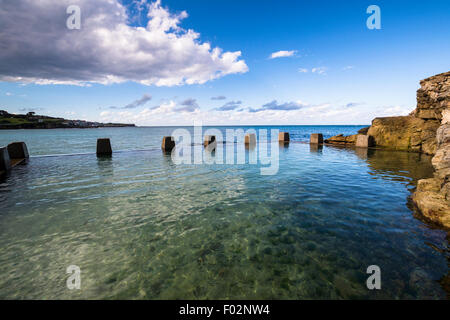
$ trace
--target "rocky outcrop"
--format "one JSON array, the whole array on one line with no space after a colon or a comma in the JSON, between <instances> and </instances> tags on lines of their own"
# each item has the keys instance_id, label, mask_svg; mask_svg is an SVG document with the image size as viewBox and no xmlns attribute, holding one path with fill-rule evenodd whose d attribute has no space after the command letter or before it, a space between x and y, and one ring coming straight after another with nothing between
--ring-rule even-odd
<instances>
[{"instance_id":1,"label":"rocky outcrop","mask_svg":"<svg viewBox=\"0 0 450 320\"><path fill-rule=\"evenodd\" d=\"M413 200L423 215L434 222L444 226L450 229L450 71L421 81L421 88L417 91L418 106L414 113L415 117L427 120L440 120L441 124L436 133L436 148L435 155L432 160L432 164L435 170L433 178L420 180L413 196Z\"/></svg>"},{"instance_id":2,"label":"rocky outcrop","mask_svg":"<svg viewBox=\"0 0 450 320\"><path fill-rule=\"evenodd\" d=\"M373 137L377 146L392 149L413 152L422 152L428 154L434 154L436 151L436 131L440 124L439 120L435 119L426 120L412 116L401 116L399 117L391 117L375 118L372 122L367 134Z\"/></svg>"},{"instance_id":3,"label":"rocky outcrop","mask_svg":"<svg viewBox=\"0 0 450 320\"><path fill-rule=\"evenodd\" d=\"M353 145L355 144L357 139L357 135L344 136L343 134L339 134L341 135L334 136L328 139L324 140L325 144L326 143L341 145Z\"/></svg>"}]
</instances>

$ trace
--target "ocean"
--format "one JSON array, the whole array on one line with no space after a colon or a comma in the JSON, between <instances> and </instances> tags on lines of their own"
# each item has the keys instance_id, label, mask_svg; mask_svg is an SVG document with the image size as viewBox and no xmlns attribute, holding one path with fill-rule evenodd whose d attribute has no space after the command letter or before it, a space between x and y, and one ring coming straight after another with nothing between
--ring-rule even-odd
<instances>
[{"instance_id":1,"label":"ocean","mask_svg":"<svg viewBox=\"0 0 450 320\"><path fill-rule=\"evenodd\" d=\"M26 141L31 156L27 164L17 167L0 182L0 299L447 299L449 254L446 232L426 222L416 213L409 198L418 179L431 177L433 171L429 156L412 153L327 146L317 147L308 145L309 134L321 132L325 138L338 134L355 134L362 126L315 126L253 127L259 135L262 130L278 129L290 133L291 143L287 145L270 144L270 150L277 153L277 170L273 174L261 175L262 162L250 163L251 154L258 151L245 149L245 163L179 163L161 151L161 137L173 134L175 128L163 127L33 130L0 130L0 146L15 141ZM114 151L112 158L96 158L96 139L109 137ZM367 267L377 265L381 272L381 290L369 290L366 284L368 278ZM80 269L80 289L70 290L67 285L70 265ZM224 138L226 146L238 147L239 143ZM217 127L222 132L239 127ZM212 159L221 155L217 150ZM192 132L193 128L180 128Z\"/></svg>"}]
</instances>

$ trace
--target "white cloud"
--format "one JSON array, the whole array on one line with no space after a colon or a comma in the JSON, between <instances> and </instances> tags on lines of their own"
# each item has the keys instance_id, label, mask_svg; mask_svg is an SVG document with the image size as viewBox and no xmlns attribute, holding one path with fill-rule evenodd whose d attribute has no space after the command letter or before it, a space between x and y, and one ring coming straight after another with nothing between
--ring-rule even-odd
<instances>
[{"instance_id":1,"label":"white cloud","mask_svg":"<svg viewBox=\"0 0 450 320\"><path fill-rule=\"evenodd\" d=\"M386 107L379 108L377 111L377 117L381 117L398 116L405 116L415 109L414 107L394 106L384 106Z\"/></svg>"},{"instance_id":2,"label":"white cloud","mask_svg":"<svg viewBox=\"0 0 450 320\"><path fill-rule=\"evenodd\" d=\"M348 65L350 66L345 66L345 67L341 69L344 71L346 71L354 69L354 66Z\"/></svg>"},{"instance_id":3,"label":"white cloud","mask_svg":"<svg viewBox=\"0 0 450 320\"><path fill-rule=\"evenodd\" d=\"M327 68L325 67L315 67L311 69L311 72L313 73L322 74L320 75L325 75L327 70Z\"/></svg>"},{"instance_id":4,"label":"white cloud","mask_svg":"<svg viewBox=\"0 0 450 320\"><path fill-rule=\"evenodd\" d=\"M278 51L271 54L269 58L272 59L284 57L290 57L294 55L297 51L293 50L289 51L285 51L281 50L283 51Z\"/></svg>"},{"instance_id":5,"label":"white cloud","mask_svg":"<svg viewBox=\"0 0 450 320\"><path fill-rule=\"evenodd\" d=\"M182 20L188 16L185 10L174 15L161 5L160 0L148 4L142 1L139 7L149 19L147 26L137 27L127 24L135 18L128 15L127 8L118 0L25 0L5 1L1 0L0 19L1 48L0 53L0 81L5 81L25 83L88 85L95 83L107 84L134 81L145 85L168 86L188 84L201 84L231 74L246 73L248 69L246 63L240 59L241 51L225 52L219 48L213 48L209 43L200 41L200 34L190 29L185 31L180 25ZM70 30L66 28L66 8L70 5L78 5L81 9L81 30Z\"/></svg>"},{"instance_id":6,"label":"white cloud","mask_svg":"<svg viewBox=\"0 0 450 320\"><path fill-rule=\"evenodd\" d=\"M301 73L307 73L308 71L308 69L304 68L300 68L297 70Z\"/></svg>"}]
</instances>

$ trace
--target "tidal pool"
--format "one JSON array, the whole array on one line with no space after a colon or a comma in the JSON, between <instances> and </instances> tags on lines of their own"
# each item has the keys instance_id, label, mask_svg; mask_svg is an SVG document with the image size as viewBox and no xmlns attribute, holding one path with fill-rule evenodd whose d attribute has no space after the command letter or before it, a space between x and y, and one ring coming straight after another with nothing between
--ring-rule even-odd
<instances>
[{"instance_id":1,"label":"tidal pool","mask_svg":"<svg viewBox=\"0 0 450 320\"><path fill-rule=\"evenodd\" d=\"M447 299L449 253L446 232L422 220L414 211L409 198L417 180L432 175L430 157L418 154L377 150L359 150L330 147L315 147L301 142L301 137L279 150L279 171L276 175L262 176L258 165L176 164L158 148L161 132L157 131L144 151L126 151L114 153L112 158L97 158L94 154L64 155L45 157L34 151L27 165L18 167L0 183L0 299ZM376 264L381 268L382 290L368 290L366 268ZM81 268L81 290L68 290L66 269L72 264ZM46 146L66 154L75 148ZM0 139L19 140L4 134ZM77 152L86 152L82 143ZM109 131L99 131L98 137Z\"/></svg>"}]
</instances>

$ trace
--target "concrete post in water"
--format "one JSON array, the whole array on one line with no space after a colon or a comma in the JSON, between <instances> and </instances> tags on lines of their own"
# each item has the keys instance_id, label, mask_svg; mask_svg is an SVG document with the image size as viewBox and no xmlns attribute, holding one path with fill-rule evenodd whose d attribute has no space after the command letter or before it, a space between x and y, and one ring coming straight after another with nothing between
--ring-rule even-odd
<instances>
[{"instance_id":1,"label":"concrete post in water","mask_svg":"<svg viewBox=\"0 0 450 320\"><path fill-rule=\"evenodd\" d=\"M205 147L216 142L216 137L213 135L205 135L204 140L204 145Z\"/></svg>"},{"instance_id":2,"label":"concrete post in water","mask_svg":"<svg viewBox=\"0 0 450 320\"><path fill-rule=\"evenodd\" d=\"M97 156L111 156L112 154L112 150L110 140L109 138L99 138L97 141Z\"/></svg>"},{"instance_id":3,"label":"concrete post in water","mask_svg":"<svg viewBox=\"0 0 450 320\"><path fill-rule=\"evenodd\" d=\"M313 133L315 134L311 134L310 139L310 144L323 144L323 135L320 133Z\"/></svg>"},{"instance_id":4,"label":"concrete post in water","mask_svg":"<svg viewBox=\"0 0 450 320\"><path fill-rule=\"evenodd\" d=\"M10 158L7 147L4 147L0 148L0 174L8 171L11 169L11 165Z\"/></svg>"},{"instance_id":5,"label":"concrete post in water","mask_svg":"<svg viewBox=\"0 0 450 320\"><path fill-rule=\"evenodd\" d=\"M290 139L290 136L288 132L281 132L280 131L278 139L280 141L278 142L289 143Z\"/></svg>"},{"instance_id":6,"label":"concrete post in water","mask_svg":"<svg viewBox=\"0 0 450 320\"><path fill-rule=\"evenodd\" d=\"M366 148L374 146L375 142L373 137L368 135L361 135L361 134L357 136L356 145L356 147Z\"/></svg>"},{"instance_id":7,"label":"concrete post in water","mask_svg":"<svg viewBox=\"0 0 450 320\"><path fill-rule=\"evenodd\" d=\"M165 152L171 152L175 147L175 142L173 137L169 136L164 136L162 142L162 150Z\"/></svg>"},{"instance_id":8,"label":"concrete post in water","mask_svg":"<svg viewBox=\"0 0 450 320\"><path fill-rule=\"evenodd\" d=\"M250 133L245 135L245 145L255 145L256 143L256 134Z\"/></svg>"},{"instance_id":9,"label":"concrete post in water","mask_svg":"<svg viewBox=\"0 0 450 320\"><path fill-rule=\"evenodd\" d=\"M25 143L23 142L12 142L14 143L10 143L7 147L10 158L11 159L28 159L29 155L27 147Z\"/></svg>"}]
</instances>

